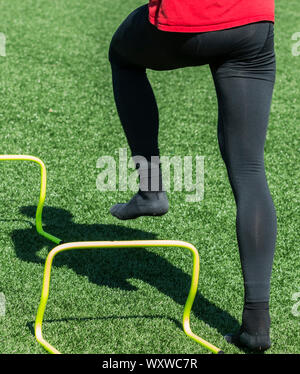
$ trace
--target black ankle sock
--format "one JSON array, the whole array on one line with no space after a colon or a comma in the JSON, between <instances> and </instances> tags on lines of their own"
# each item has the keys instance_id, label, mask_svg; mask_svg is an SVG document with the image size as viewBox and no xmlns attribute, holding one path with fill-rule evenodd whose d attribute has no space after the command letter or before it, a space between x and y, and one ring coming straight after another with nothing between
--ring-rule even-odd
<instances>
[{"instance_id":1,"label":"black ankle sock","mask_svg":"<svg viewBox=\"0 0 300 374\"><path fill-rule=\"evenodd\" d=\"M139 178L140 186L138 193L142 196L146 198L147 197L156 196L154 192L160 192L164 191L162 180L162 175L161 164L147 161L147 164L142 166L143 168L142 170L139 163L136 167L139 174Z\"/></svg>"},{"instance_id":2,"label":"black ankle sock","mask_svg":"<svg viewBox=\"0 0 300 374\"><path fill-rule=\"evenodd\" d=\"M238 332L225 335L225 338L227 342L235 345L245 347L253 351L264 351L270 348L271 344L269 332L270 327L269 302L246 302L244 306L242 318L242 324L240 329Z\"/></svg>"},{"instance_id":3,"label":"black ankle sock","mask_svg":"<svg viewBox=\"0 0 300 374\"><path fill-rule=\"evenodd\" d=\"M270 327L269 302L246 302L244 306L243 314L242 319L242 325L241 330L246 332L250 335L268 335Z\"/></svg>"},{"instance_id":4,"label":"black ankle sock","mask_svg":"<svg viewBox=\"0 0 300 374\"><path fill-rule=\"evenodd\" d=\"M159 192L147 192L141 191L138 193L136 193L128 203L123 203L115 204L110 210L111 214L120 219L124 220L129 219L133 219L137 218L141 216L160 216L165 214L168 212L169 206L167 196L165 191Z\"/></svg>"},{"instance_id":5,"label":"black ankle sock","mask_svg":"<svg viewBox=\"0 0 300 374\"><path fill-rule=\"evenodd\" d=\"M145 200L155 200L166 199L167 196L166 195L164 192L165 191L142 191L140 188L137 193Z\"/></svg>"},{"instance_id":6,"label":"black ankle sock","mask_svg":"<svg viewBox=\"0 0 300 374\"><path fill-rule=\"evenodd\" d=\"M147 163L143 161L141 166L137 161L136 166L139 176L140 185L138 191L128 203L123 203L115 204L110 210L111 214L118 218L123 220L128 219L134 219L143 216L160 216L166 214L169 208L168 198L165 190L163 189L162 180L161 166L159 162L149 162L147 159Z\"/></svg>"}]
</instances>

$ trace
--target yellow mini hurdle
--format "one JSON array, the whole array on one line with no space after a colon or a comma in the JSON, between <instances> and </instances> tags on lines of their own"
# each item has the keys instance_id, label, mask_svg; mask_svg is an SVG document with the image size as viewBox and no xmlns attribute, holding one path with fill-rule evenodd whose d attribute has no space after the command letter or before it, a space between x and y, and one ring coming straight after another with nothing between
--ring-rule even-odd
<instances>
[{"instance_id":1,"label":"yellow mini hurdle","mask_svg":"<svg viewBox=\"0 0 300 374\"><path fill-rule=\"evenodd\" d=\"M191 285L190 289L184 309L183 316L183 329L186 335L215 354L225 353L220 349L193 333L190 326L190 314L197 291L198 287L200 264L198 251L193 245L187 242L174 240L144 240L122 241L103 241L77 242L63 243L62 240L44 231L42 225L42 215L46 194L46 168L42 160L36 157L28 155L0 155L0 161L31 161L39 165L41 172L40 195L36 213L36 228L38 233L58 245L51 250L48 255L45 263L41 298L37 313L35 324L35 336L38 342L49 352L55 354L61 353L47 341L43 338L42 331L42 326L43 318L46 307L49 294L51 270L54 257L58 254L65 251L79 249L120 248L155 247L178 247L186 249L192 253L193 259L193 267Z\"/></svg>"},{"instance_id":2,"label":"yellow mini hurdle","mask_svg":"<svg viewBox=\"0 0 300 374\"><path fill-rule=\"evenodd\" d=\"M51 269L53 260L56 255L62 252L70 250L81 249L110 248L147 247L179 247L187 249L193 253L193 268L191 285L187 300L184 308L183 319L183 328L185 333L192 339L214 353L218 354L223 353L220 349L193 333L190 326L190 314L195 297L197 292L199 276L199 269L200 265L199 260L199 255L197 249L191 244L183 241L169 240L141 240L139 241L102 241L80 242L67 243L61 244L52 249L49 253L46 260L44 272L42 292L41 298L35 322L35 335L38 342L50 353L59 354L60 352L44 339L42 335L42 323L49 293Z\"/></svg>"},{"instance_id":3,"label":"yellow mini hurdle","mask_svg":"<svg viewBox=\"0 0 300 374\"><path fill-rule=\"evenodd\" d=\"M36 212L36 226L37 232L41 235L57 244L58 244L62 241L60 239L44 231L42 225L42 213L45 199L46 195L46 187L47 181L46 168L42 160L36 157L28 155L0 155L0 161L30 161L35 163L40 166L41 176L40 191L40 195L38 204Z\"/></svg>"}]
</instances>

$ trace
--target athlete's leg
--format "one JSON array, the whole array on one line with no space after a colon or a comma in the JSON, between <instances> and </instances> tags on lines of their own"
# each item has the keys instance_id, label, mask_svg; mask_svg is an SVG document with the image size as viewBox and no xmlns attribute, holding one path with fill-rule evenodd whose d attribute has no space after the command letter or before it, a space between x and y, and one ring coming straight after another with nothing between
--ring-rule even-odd
<instances>
[{"instance_id":1,"label":"athlete's leg","mask_svg":"<svg viewBox=\"0 0 300 374\"><path fill-rule=\"evenodd\" d=\"M162 215L168 211L168 203L166 194L163 190L159 158L151 163L151 156L159 156L158 136L159 124L159 114L156 99L146 73L146 69L159 70L170 70L193 65L201 65L200 61L195 59L195 54L189 54L190 48L184 54L184 47L178 54L178 46L184 42L191 35L178 34L160 31L148 21L148 4L138 8L127 17L114 34L109 49L109 59L111 66L114 97L119 117L122 125L133 157L142 156L148 160L148 164L140 166L138 170L140 181L140 191L126 204L117 204L111 209L111 213L119 219L129 219L136 218L142 215Z\"/></svg>"},{"instance_id":2,"label":"athlete's leg","mask_svg":"<svg viewBox=\"0 0 300 374\"><path fill-rule=\"evenodd\" d=\"M268 307L270 292L270 282L277 230L276 214L266 178L264 160L264 148L275 77L275 58L273 40L273 24L270 23L265 42L257 51L253 50L243 56L236 56L221 62L210 64L217 92L219 111L218 136L221 153L227 170L237 207L236 226L237 237L244 280L245 292L245 303L243 315L243 324L239 336L240 341L252 348L266 349L270 346L269 337L270 320ZM258 25L262 29L267 27L267 23Z\"/></svg>"},{"instance_id":3,"label":"athlete's leg","mask_svg":"<svg viewBox=\"0 0 300 374\"><path fill-rule=\"evenodd\" d=\"M275 75L275 59L273 45L272 24L264 23L248 25L238 28L207 33L190 34L161 32L149 23L147 6L142 6L130 14L114 35L110 46L109 57L112 69L114 94L119 115L133 156L138 155L145 156L149 161L151 156L160 154L157 140L158 132L158 111L154 95L146 74L146 68L157 70L169 70L187 66L196 66L210 62L219 102L219 114L218 135L220 150L228 171L229 180L232 188L237 206L236 228L245 285L245 306L243 316L243 329L250 334L250 340L256 335L260 338L266 335L267 339L250 341L245 339L247 345L257 348L258 342L263 350L268 346L269 315L268 308L270 280L276 237L276 214L266 179L264 164L264 147ZM130 204L118 204L112 213L122 219L145 215L142 211L145 200L136 194Z\"/></svg>"}]
</instances>

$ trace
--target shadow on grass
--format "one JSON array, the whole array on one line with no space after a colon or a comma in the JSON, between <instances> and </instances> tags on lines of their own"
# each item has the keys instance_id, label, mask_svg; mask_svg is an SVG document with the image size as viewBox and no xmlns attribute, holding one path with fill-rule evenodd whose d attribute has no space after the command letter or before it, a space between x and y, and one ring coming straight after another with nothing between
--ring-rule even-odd
<instances>
[{"instance_id":1,"label":"shadow on grass","mask_svg":"<svg viewBox=\"0 0 300 374\"><path fill-rule=\"evenodd\" d=\"M121 320L145 318L150 319L166 319L170 321L176 325L176 327L182 330L182 324L177 320L173 318L165 316L159 315L133 315L129 316L116 316L94 317L80 317L76 318L74 317L55 319L47 320L43 320L43 323L54 323L61 322L76 321L80 322L87 321L99 320L103 320L103 321L116 319ZM35 321L27 322L27 326L32 334L33 335L35 335L34 330L34 325Z\"/></svg>"},{"instance_id":2,"label":"shadow on grass","mask_svg":"<svg viewBox=\"0 0 300 374\"><path fill-rule=\"evenodd\" d=\"M187 274L160 256L143 248L112 248L108 249L86 251L84 257L79 255L77 251L85 251L80 249L61 253L54 261L54 267L67 266L80 275L87 276L89 281L101 286L131 291L138 290L126 280L128 279L139 279L149 284L181 305L185 305L191 282L191 274ZM104 224L79 224L72 222L72 214L64 209L45 206L43 216L44 230L60 238L65 242L103 240L107 241L118 240L155 240L157 236L153 233L129 228L120 225ZM238 330L239 322L228 313L209 301L198 292L194 302L192 311L196 317L203 321L211 327L217 329L222 336L229 332ZM37 234L35 227L12 231L12 238L17 256L23 261L42 264L45 262L36 254L47 245L50 251L55 245ZM21 213L29 217L35 217L36 206L27 206L20 208ZM179 327L178 320L175 324Z\"/></svg>"}]
</instances>

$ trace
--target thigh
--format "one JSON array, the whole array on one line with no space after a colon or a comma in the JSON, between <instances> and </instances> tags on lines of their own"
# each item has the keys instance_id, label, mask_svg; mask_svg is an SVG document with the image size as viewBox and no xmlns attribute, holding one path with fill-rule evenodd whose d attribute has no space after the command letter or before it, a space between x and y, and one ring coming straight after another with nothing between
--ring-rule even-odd
<instances>
[{"instance_id":1,"label":"thigh","mask_svg":"<svg viewBox=\"0 0 300 374\"><path fill-rule=\"evenodd\" d=\"M226 60L211 65L212 72L216 88L219 108L219 121L222 125L220 129L222 133L223 147L223 152L229 166L235 167L243 172L248 173L249 169L254 170L261 167L263 163L264 146L266 135L275 80L276 66L273 35L273 26L271 23L266 30L266 25L258 25L259 30L265 29L264 35L259 34L260 42L255 44L255 40L251 40L252 48L248 48L248 53L245 45L245 52L236 51Z\"/></svg>"},{"instance_id":2,"label":"thigh","mask_svg":"<svg viewBox=\"0 0 300 374\"><path fill-rule=\"evenodd\" d=\"M198 58L196 52L199 41L195 37L196 33L177 33L158 30L148 19L148 3L134 10L124 21L123 21L114 34L111 41L109 51L109 60L116 59L121 63L156 70L170 70L184 67L201 65L207 62L202 58Z\"/></svg>"}]
</instances>

